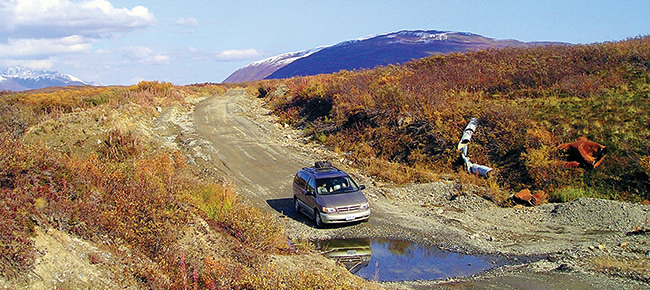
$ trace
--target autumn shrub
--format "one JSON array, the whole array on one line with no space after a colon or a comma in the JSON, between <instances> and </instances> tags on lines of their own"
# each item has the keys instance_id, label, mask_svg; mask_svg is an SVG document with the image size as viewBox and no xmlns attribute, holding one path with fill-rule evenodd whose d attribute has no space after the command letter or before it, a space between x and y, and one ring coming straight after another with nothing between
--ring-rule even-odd
<instances>
[{"instance_id":1,"label":"autumn shrub","mask_svg":"<svg viewBox=\"0 0 650 290\"><path fill-rule=\"evenodd\" d=\"M650 38L646 36L616 42L581 45L558 45L495 49L432 56L398 66L392 65L375 69L296 78L257 84L269 93L282 84L290 88L286 94L279 96L266 94L265 100L283 123L291 124L338 152L343 152L374 175L397 182L426 181L426 176L463 170L463 164L455 147L464 127L473 116L479 119L479 126L472 139L468 152L472 161L498 169L494 187L503 190L516 190L527 188L552 192L568 186L611 198L634 196L647 199L650 189L643 161L649 146L648 116L650 84ZM572 142L580 135L607 146L609 154L600 168L592 170L556 168L562 158L553 149L560 143Z\"/></svg>"},{"instance_id":2,"label":"autumn shrub","mask_svg":"<svg viewBox=\"0 0 650 290\"><path fill-rule=\"evenodd\" d=\"M103 108L118 109L124 106L137 107L145 113L152 114L159 107L175 104L185 104L187 97L211 95L225 93L225 88L220 85L198 85L179 88L169 83L151 82L143 81L137 85L126 87L68 87L57 89L45 89L25 92L7 93L0 98L0 110L7 114L0 115L0 126L6 125L8 129L24 134L24 129L28 126L47 119L57 119L63 115L80 110L90 110L94 108Z\"/></svg>"},{"instance_id":3,"label":"autumn shrub","mask_svg":"<svg viewBox=\"0 0 650 290\"><path fill-rule=\"evenodd\" d=\"M182 91L173 86L171 83L154 81L141 81L136 85L130 86L123 91L122 96L125 102L132 102L150 108L167 104L170 102L182 102L184 98Z\"/></svg>"},{"instance_id":4,"label":"autumn shrub","mask_svg":"<svg viewBox=\"0 0 650 290\"><path fill-rule=\"evenodd\" d=\"M155 179L156 175L167 175L166 168L151 166L145 166L149 171L137 174L133 171L136 167L125 164L105 164L95 157L85 160L60 156L37 149L15 144L15 148L21 154L15 154L8 167L14 181L12 193L24 204L17 205L11 212L21 214L11 219L14 223L25 224L28 217L42 227L51 226L98 242L108 236L114 241L121 241L135 250L138 255L143 255L159 263L170 245L174 242L175 234L188 215L179 209L178 200L174 195L173 180L166 178ZM23 244L20 238L21 231L15 231L14 243ZM24 267L28 267L32 261L23 259ZM155 163L160 160L152 159L139 162ZM22 232L28 231L30 227L25 227Z\"/></svg>"},{"instance_id":5,"label":"autumn shrub","mask_svg":"<svg viewBox=\"0 0 650 290\"><path fill-rule=\"evenodd\" d=\"M258 98L263 98L267 96L269 92L268 91L264 86L259 86L255 94Z\"/></svg>"},{"instance_id":6,"label":"autumn shrub","mask_svg":"<svg viewBox=\"0 0 650 290\"><path fill-rule=\"evenodd\" d=\"M0 217L3 221L0 225L0 258L0 272L6 277L16 278L31 268L35 253L31 236L34 225L30 218L34 210L34 198L29 195L18 194L13 190L19 185L16 180L22 173L25 168L29 166L30 160L25 157L20 149L19 143L9 138L4 133L0 133Z\"/></svg>"},{"instance_id":7,"label":"autumn shrub","mask_svg":"<svg viewBox=\"0 0 650 290\"><path fill-rule=\"evenodd\" d=\"M125 132L119 129L112 129L105 134L105 138L99 145L97 151L104 157L112 160L123 161L132 158L137 157L140 153L144 151L144 147L141 142L131 131Z\"/></svg>"},{"instance_id":8,"label":"autumn shrub","mask_svg":"<svg viewBox=\"0 0 650 290\"><path fill-rule=\"evenodd\" d=\"M23 189L26 180L38 182L42 177L41 170L46 169L51 175L51 164L56 161L49 159L46 151L38 148L25 147L18 141L1 132L0 137L0 193L2 197L0 201L0 217L4 221L0 226L0 252L1 256L0 267L3 276L15 278L25 274L31 268L35 254L31 237L35 225L33 219L37 209L35 205L37 199L36 195L46 190L43 185L32 186L28 192Z\"/></svg>"},{"instance_id":9,"label":"autumn shrub","mask_svg":"<svg viewBox=\"0 0 650 290\"><path fill-rule=\"evenodd\" d=\"M33 93L13 93L1 96L0 109L7 114L0 115L0 125L4 129L0 136L0 217L5 221L0 227L0 267L2 276L10 278L24 277L33 267L35 254L32 236L35 226L56 228L71 235L103 245L123 265L119 270L126 277L132 277L145 288L172 288L179 277L176 250L180 247L182 232L194 217L201 216L216 232L230 237L231 242L213 253L226 251L224 268L228 270L231 278L223 287L236 287L234 280L254 275L251 269L264 261L263 256L286 247L286 236L280 223L267 214L242 202L232 187L223 184L199 179L187 166L187 162L180 151L157 150L151 153L143 144L149 142L131 131L112 129L97 135L100 142L80 154L70 151L58 151L41 145L29 143L20 138L37 123L59 118L72 118L81 110L99 111L108 108L116 110L138 104L141 111L134 112L147 114L155 106L174 102L183 105L184 100L175 100L180 96L195 97L199 94L207 95L225 92L222 86L211 85L194 88L180 88L146 83L134 88L99 88L96 95L90 93L74 98L75 90L62 92L55 90ZM190 282L208 288L210 272L193 262ZM151 101L133 100L136 96L153 94ZM73 101L60 102L59 97L73 95ZM99 264L103 261L90 258Z\"/></svg>"},{"instance_id":10,"label":"autumn shrub","mask_svg":"<svg viewBox=\"0 0 650 290\"><path fill-rule=\"evenodd\" d=\"M210 218L224 226L232 235L251 248L266 252L271 252L286 246L286 234L284 230L284 225L277 221L273 216L243 202L239 198L237 194L229 185L203 184L188 194L192 202Z\"/></svg>"},{"instance_id":11,"label":"autumn shrub","mask_svg":"<svg viewBox=\"0 0 650 290\"><path fill-rule=\"evenodd\" d=\"M23 135L27 131L29 127L39 121L37 115L32 111L21 106L17 106L7 99L12 97L0 97L0 131L8 134L10 138L17 138Z\"/></svg>"},{"instance_id":12,"label":"autumn shrub","mask_svg":"<svg viewBox=\"0 0 650 290\"><path fill-rule=\"evenodd\" d=\"M530 188L542 190L553 193L550 200L570 201L561 195L568 195L559 191L566 191L566 187L580 185L582 179L584 179L585 173L584 169L567 168L558 156L556 148L552 146L543 145L538 148L529 148L525 153L521 154L522 161L526 167L525 171L530 179L530 183L526 184Z\"/></svg>"},{"instance_id":13,"label":"autumn shrub","mask_svg":"<svg viewBox=\"0 0 650 290\"><path fill-rule=\"evenodd\" d=\"M181 89L190 93L190 95L195 95L199 97L204 97L212 95L220 95L226 92L227 88L221 85L211 84L195 84L193 85L185 86L181 87Z\"/></svg>"},{"instance_id":14,"label":"autumn shrub","mask_svg":"<svg viewBox=\"0 0 650 290\"><path fill-rule=\"evenodd\" d=\"M192 192L192 196L190 197L195 205L204 212L209 217L216 220L225 218L225 216L233 210L234 206L239 203L239 199L236 193L228 186L213 184L205 184Z\"/></svg>"},{"instance_id":15,"label":"autumn shrub","mask_svg":"<svg viewBox=\"0 0 650 290\"><path fill-rule=\"evenodd\" d=\"M27 272L31 268L35 253L33 247L34 243L30 234L33 230L34 225L29 219L29 215L32 210L33 205L32 200L28 197L14 194L9 190L4 188L0 190L0 216L3 220L3 224L0 227L0 255L3 259L0 263L0 272L6 277L13 278L17 278Z\"/></svg>"},{"instance_id":16,"label":"autumn shrub","mask_svg":"<svg viewBox=\"0 0 650 290\"><path fill-rule=\"evenodd\" d=\"M47 92L38 91L21 93L17 94L19 101L31 108L36 112L43 113L48 113L59 112L68 113L76 109L99 105L108 102L110 89L103 87L83 87L77 88L69 87L64 89Z\"/></svg>"},{"instance_id":17,"label":"autumn shrub","mask_svg":"<svg viewBox=\"0 0 650 290\"><path fill-rule=\"evenodd\" d=\"M286 247L287 243L287 236L284 230L284 225L282 224L271 215L245 203L239 203L229 214L217 220L222 222L231 233L242 242L249 247L265 252L271 252Z\"/></svg>"},{"instance_id":18,"label":"autumn shrub","mask_svg":"<svg viewBox=\"0 0 650 290\"><path fill-rule=\"evenodd\" d=\"M646 174L646 175L650 176L650 156L649 156L645 155L647 156L642 156L639 161L639 164L643 170Z\"/></svg>"},{"instance_id":19,"label":"autumn shrub","mask_svg":"<svg viewBox=\"0 0 650 290\"><path fill-rule=\"evenodd\" d=\"M178 243L179 235L193 214L192 207L186 205L189 196L203 195L214 206L224 210L229 209L229 213L218 217L217 223L223 224L224 229L249 247L261 251L255 256L286 246L286 238L280 225L273 222L271 218L232 197L211 197L212 193L227 192L218 186L196 180L185 168L186 162L180 153L164 153L119 160L101 158L92 154L88 158L60 155L34 145L27 146L18 141L5 138L0 140L0 193L2 197L0 215L5 221L0 228L2 242L0 266L5 277L20 276L33 266L34 250L30 234L34 226L52 227L98 243L105 243L117 253L122 245L131 250L129 256L120 257L128 267L123 272L137 278L150 287L168 287L175 278L174 245ZM150 260L152 264L142 264L142 259ZM200 192L208 187L210 193ZM219 205L215 203L230 203L230 205Z\"/></svg>"}]
</instances>

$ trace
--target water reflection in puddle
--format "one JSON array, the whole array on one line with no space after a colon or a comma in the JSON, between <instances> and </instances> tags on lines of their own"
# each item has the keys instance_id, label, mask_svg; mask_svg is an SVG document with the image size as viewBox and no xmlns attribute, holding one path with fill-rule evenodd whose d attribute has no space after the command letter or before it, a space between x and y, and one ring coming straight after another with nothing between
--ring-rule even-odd
<instances>
[{"instance_id":1,"label":"water reflection in puddle","mask_svg":"<svg viewBox=\"0 0 650 290\"><path fill-rule=\"evenodd\" d=\"M495 266L500 259L489 256L479 256L465 255L442 250L436 247L428 247L405 241L381 239L336 239L316 242L317 247L321 250L324 256L335 259L344 265L349 270L356 275L369 280L389 281L424 280L444 279L450 277L469 276L489 269Z\"/></svg>"}]
</instances>

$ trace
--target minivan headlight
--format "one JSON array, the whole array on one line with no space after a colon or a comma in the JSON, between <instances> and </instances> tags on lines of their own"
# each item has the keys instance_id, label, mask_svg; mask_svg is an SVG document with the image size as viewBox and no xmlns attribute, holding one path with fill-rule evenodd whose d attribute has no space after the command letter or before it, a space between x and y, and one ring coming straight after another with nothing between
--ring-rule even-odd
<instances>
[{"instance_id":1,"label":"minivan headlight","mask_svg":"<svg viewBox=\"0 0 650 290\"><path fill-rule=\"evenodd\" d=\"M321 211L325 213L334 213L336 212L336 208L324 207L322 207Z\"/></svg>"},{"instance_id":2,"label":"minivan headlight","mask_svg":"<svg viewBox=\"0 0 650 290\"><path fill-rule=\"evenodd\" d=\"M365 210L369 208L369 203L367 202L365 203L360 205L360 209L363 210Z\"/></svg>"}]
</instances>

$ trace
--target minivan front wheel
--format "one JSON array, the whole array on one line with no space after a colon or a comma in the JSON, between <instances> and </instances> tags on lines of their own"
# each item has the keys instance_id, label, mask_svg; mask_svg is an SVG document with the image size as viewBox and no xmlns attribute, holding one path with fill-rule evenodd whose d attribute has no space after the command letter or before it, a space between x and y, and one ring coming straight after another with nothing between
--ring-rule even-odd
<instances>
[{"instance_id":1,"label":"minivan front wheel","mask_svg":"<svg viewBox=\"0 0 650 290\"><path fill-rule=\"evenodd\" d=\"M315 211L315 223L317 228L323 228L324 226L324 224L321 218L320 212L316 210Z\"/></svg>"},{"instance_id":2,"label":"minivan front wheel","mask_svg":"<svg viewBox=\"0 0 650 290\"><path fill-rule=\"evenodd\" d=\"M300 211L300 207L297 197L294 196L294 200L293 198L294 204L294 208L297 213L298 213L302 212Z\"/></svg>"}]
</instances>

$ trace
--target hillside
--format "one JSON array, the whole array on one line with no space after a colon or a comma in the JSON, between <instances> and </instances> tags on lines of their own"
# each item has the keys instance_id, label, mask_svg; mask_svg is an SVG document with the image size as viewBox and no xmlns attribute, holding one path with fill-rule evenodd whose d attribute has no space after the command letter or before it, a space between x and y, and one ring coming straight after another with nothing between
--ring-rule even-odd
<instances>
[{"instance_id":1,"label":"hillside","mask_svg":"<svg viewBox=\"0 0 650 290\"><path fill-rule=\"evenodd\" d=\"M89 288L181 289L194 288L313 288L325 285L347 287L373 287L335 264L300 247L289 247L285 231L279 220L244 202L225 177L198 165L181 145L194 142L185 138L191 135L190 119L195 104L206 97L225 93L225 87L212 85L176 87L168 83L142 82L132 87L69 87L17 93L0 92L0 216L4 222L0 226L0 288L64 288L68 289ZM322 270L318 274L310 270L317 267Z\"/></svg>"},{"instance_id":2,"label":"hillside","mask_svg":"<svg viewBox=\"0 0 650 290\"><path fill-rule=\"evenodd\" d=\"M332 73L344 70L367 69L385 65L402 63L436 54L441 54L455 52L463 52L472 50L513 46L520 47L535 45L540 43L525 43L513 40L498 40L470 33L443 31L423 30L415 31L402 31L370 36L354 40L346 41L333 45L292 53L283 54L252 63L232 73L224 82L229 83L251 81L265 79L275 79Z\"/></svg>"},{"instance_id":3,"label":"hillside","mask_svg":"<svg viewBox=\"0 0 650 290\"><path fill-rule=\"evenodd\" d=\"M511 194L520 190L543 191L554 201L565 201L587 196L640 201L650 199L649 126L650 37L639 37L625 41L585 45L562 45L493 49L433 56L396 66L392 65L372 70L261 82L258 91L284 123L303 129L307 135L339 152L344 152L354 163L381 178L401 183L434 180L445 174L463 172L463 162L455 148L463 129L472 117L478 118L479 126L469 147L471 161L497 169L489 178L465 177L491 189L492 193L486 197L504 203ZM587 165L569 169L562 164L569 158L556 148L559 144L575 142L581 136L607 147L607 155L599 168Z\"/></svg>"}]
</instances>

